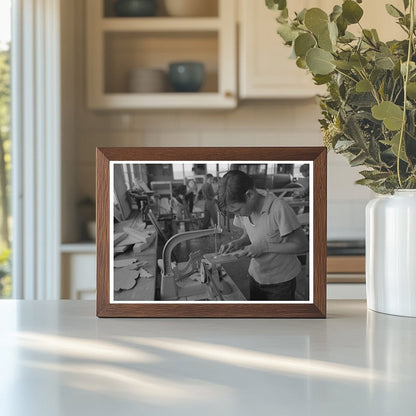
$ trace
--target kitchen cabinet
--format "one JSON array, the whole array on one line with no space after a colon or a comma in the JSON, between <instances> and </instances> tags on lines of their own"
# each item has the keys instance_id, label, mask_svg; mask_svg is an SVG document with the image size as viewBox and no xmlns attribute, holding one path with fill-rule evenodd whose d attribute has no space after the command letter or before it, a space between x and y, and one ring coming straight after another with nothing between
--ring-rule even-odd
<instances>
[{"instance_id":1,"label":"kitchen cabinet","mask_svg":"<svg viewBox=\"0 0 416 416\"><path fill-rule=\"evenodd\" d=\"M234 1L226 0L208 0L217 3L217 16L197 17L172 17L161 14L154 17L115 17L108 2L103 0L87 0L86 5L87 17L86 22L87 44L87 100L89 109L124 109L193 108L233 108L237 105L236 30L236 6ZM164 92L152 93L139 93L129 92L127 79L130 71L142 68L168 70L169 63L178 61L198 61L204 63L206 75L204 84L201 91L193 93L178 93L168 88Z\"/></svg>"},{"instance_id":2,"label":"kitchen cabinet","mask_svg":"<svg viewBox=\"0 0 416 416\"><path fill-rule=\"evenodd\" d=\"M312 97L323 92L322 88L314 85L311 75L296 66L295 60L289 58L291 51L283 42L277 34L276 11L268 10L263 1L239 0L239 94L241 99L283 99ZM325 5L329 0L298 0L296 4L296 11L303 8L318 7L328 9Z\"/></svg>"},{"instance_id":3,"label":"kitchen cabinet","mask_svg":"<svg viewBox=\"0 0 416 416\"><path fill-rule=\"evenodd\" d=\"M61 284L61 298L65 299L80 300L95 300L96 296L96 266L95 243L79 243L77 244L65 244L61 246L61 267L62 271Z\"/></svg>"},{"instance_id":4,"label":"kitchen cabinet","mask_svg":"<svg viewBox=\"0 0 416 416\"><path fill-rule=\"evenodd\" d=\"M327 258L327 295L328 299L366 299L365 273L365 256L363 255L350 256L346 255L329 255Z\"/></svg>"},{"instance_id":5,"label":"kitchen cabinet","mask_svg":"<svg viewBox=\"0 0 416 416\"><path fill-rule=\"evenodd\" d=\"M243 99L279 99L306 98L325 93L325 87L314 85L311 75L296 66L295 60L289 58L292 50L284 44L277 32L277 25L275 18L279 12L268 10L263 1L239 0L239 96ZM383 4L376 0L367 0L360 5L364 10L364 15L361 23L364 27L377 29L381 40L385 41L395 38L403 38L403 33L392 17L388 15ZM289 11L299 11L305 8L318 7L330 13L334 4L341 4L341 1L327 0L299 0L294 4L289 3ZM402 0L394 0L389 3L396 5L399 9L403 8ZM353 25L347 29L357 34L360 29L357 25Z\"/></svg>"}]
</instances>

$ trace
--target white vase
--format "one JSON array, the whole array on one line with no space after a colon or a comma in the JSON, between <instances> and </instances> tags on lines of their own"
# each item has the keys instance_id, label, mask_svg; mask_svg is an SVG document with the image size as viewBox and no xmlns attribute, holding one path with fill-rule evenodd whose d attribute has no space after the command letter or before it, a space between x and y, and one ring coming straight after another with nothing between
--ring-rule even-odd
<instances>
[{"instance_id":1,"label":"white vase","mask_svg":"<svg viewBox=\"0 0 416 416\"><path fill-rule=\"evenodd\" d=\"M397 190L393 196L380 196L367 204L366 211L366 276L367 304L368 308L378 312L403 316L416 317L416 190Z\"/></svg>"}]
</instances>

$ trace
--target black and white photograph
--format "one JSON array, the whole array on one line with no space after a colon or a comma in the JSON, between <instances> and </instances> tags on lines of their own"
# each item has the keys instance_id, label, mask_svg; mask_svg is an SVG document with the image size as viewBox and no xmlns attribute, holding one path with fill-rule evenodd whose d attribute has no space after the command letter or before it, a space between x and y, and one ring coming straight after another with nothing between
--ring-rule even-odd
<instances>
[{"instance_id":1,"label":"black and white photograph","mask_svg":"<svg viewBox=\"0 0 416 416\"><path fill-rule=\"evenodd\" d=\"M114 161L110 162L110 285L110 303L177 302L226 302L313 303L313 269L311 260L313 235L313 163L309 161L285 161L260 161L207 161L154 161Z\"/></svg>"}]
</instances>

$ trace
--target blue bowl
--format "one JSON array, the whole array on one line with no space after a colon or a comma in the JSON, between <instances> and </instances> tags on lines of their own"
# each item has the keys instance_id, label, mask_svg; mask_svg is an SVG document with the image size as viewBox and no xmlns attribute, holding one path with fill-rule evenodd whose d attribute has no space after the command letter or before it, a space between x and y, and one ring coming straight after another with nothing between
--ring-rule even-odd
<instances>
[{"instance_id":1,"label":"blue bowl","mask_svg":"<svg viewBox=\"0 0 416 416\"><path fill-rule=\"evenodd\" d=\"M199 62L187 62L174 62L169 65L169 79L174 90L178 92L196 92L200 90L204 82L205 78L205 71L204 64Z\"/></svg>"},{"instance_id":2,"label":"blue bowl","mask_svg":"<svg viewBox=\"0 0 416 416\"><path fill-rule=\"evenodd\" d=\"M156 0L119 0L114 4L115 15L122 17L147 17L156 15L157 9L157 4Z\"/></svg>"}]
</instances>

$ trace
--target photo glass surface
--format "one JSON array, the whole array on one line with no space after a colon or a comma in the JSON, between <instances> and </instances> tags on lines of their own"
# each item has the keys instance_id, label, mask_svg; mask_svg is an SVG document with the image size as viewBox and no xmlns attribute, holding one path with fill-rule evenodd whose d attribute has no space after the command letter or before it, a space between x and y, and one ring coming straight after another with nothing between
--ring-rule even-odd
<instances>
[{"instance_id":1,"label":"photo glass surface","mask_svg":"<svg viewBox=\"0 0 416 416\"><path fill-rule=\"evenodd\" d=\"M313 165L312 161L161 161L110 161L110 228L109 259L110 303L234 303L313 303Z\"/></svg>"}]
</instances>

